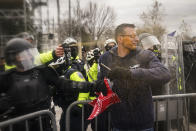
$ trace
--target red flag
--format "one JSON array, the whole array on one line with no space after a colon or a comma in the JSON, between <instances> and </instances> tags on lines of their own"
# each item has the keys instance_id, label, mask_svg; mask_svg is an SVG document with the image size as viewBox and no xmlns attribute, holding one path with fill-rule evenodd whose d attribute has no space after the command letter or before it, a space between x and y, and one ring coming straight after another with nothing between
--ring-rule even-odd
<instances>
[{"instance_id":1,"label":"red flag","mask_svg":"<svg viewBox=\"0 0 196 131\"><path fill-rule=\"evenodd\" d=\"M104 82L106 86L107 90L107 96L105 96L101 93L100 92L98 97L99 98L97 98L89 103L91 105L94 107L92 112L88 119L89 120L93 119L94 118L105 110L111 105L117 103L121 102L120 101L120 100L116 93L114 93L111 89L107 78L104 78Z\"/></svg>"}]
</instances>

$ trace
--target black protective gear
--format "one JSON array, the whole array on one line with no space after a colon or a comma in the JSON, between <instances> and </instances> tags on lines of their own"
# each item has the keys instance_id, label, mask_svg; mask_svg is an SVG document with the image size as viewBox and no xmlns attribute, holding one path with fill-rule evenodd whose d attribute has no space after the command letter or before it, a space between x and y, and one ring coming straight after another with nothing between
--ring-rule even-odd
<instances>
[{"instance_id":1,"label":"black protective gear","mask_svg":"<svg viewBox=\"0 0 196 131\"><path fill-rule=\"evenodd\" d=\"M93 88L94 86L94 84L89 82L78 82L72 81L70 80L72 84L73 89L74 87L78 89L78 91L80 91L84 93L87 93L95 88Z\"/></svg>"},{"instance_id":2,"label":"black protective gear","mask_svg":"<svg viewBox=\"0 0 196 131\"><path fill-rule=\"evenodd\" d=\"M93 65L95 60L93 59L87 62L90 67L92 67L92 65Z\"/></svg>"},{"instance_id":3,"label":"black protective gear","mask_svg":"<svg viewBox=\"0 0 196 131\"><path fill-rule=\"evenodd\" d=\"M99 48L95 48L93 51L95 62L98 62L98 60L101 55L100 49Z\"/></svg>"},{"instance_id":4,"label":"black protective gear","mask_svg":"<svg viewBox=\"0 0 196 131\"><path fill-rule=\"evenodd\" d=\"M11 118L15 116L18 116L33 112L40 110L50 109L51 99L50 88L51 86L55 87L54 94L57 92L62 94L66 93L75 94L79 94L76 92L87 92L91 91L94 84L93 83L85 82L74 82L70 80L68 80L64 78L59 78L56 73L52 68L44 66L40 66L30 70L22 72L18 72L14 69L8 71L2 74L0 74L0 82L1 84L0 93L7 93L11 98L12 106L15 106L15 109ZM66 101L63 101L64 106L69 106L67 105L71 104ZM61 97L61 95L58 96ZM1 105L0 108L1 110Z\"/></svg>"},{"instance_id":5,"label":"black protective gear","mask_svg":"<svg viewBox=\"0 0 196 131\"><path fill-rule=\"evenodd\" d=\"M77 105L75 105L72 109L72 111L71 111L74 116L78 116L82 114L82 108Z\"/></svg>"},{"instance_id":6,"label":"black protective gear","mask_svg":"<svg viewBox=\"0 0 196 131\"><path fill-rule=\"evenodd\" d=\"M101 53L99 48L95 48L93 51L94 56L96 57L100 57Z\"/></svg>"},{"instance_id":7,"label":"black protective gear","mask_svg":"<svg viewBox=\"0 0 196 131\"><path fill-rule=\"evenodd\" d=\"M75 60L77 59L73 60L72 61L71 67L76 70L77 70L82 73L82 74L87 81L86 69L85 71L84 66L85 63L83 61L79 60Z\"/></svg>"},{"instance_id":8,"label":"black protective gear","mask_svg":"<svg viewBox=\"0 0 196 131\"><path fill-rule=\"evenodd\" d=\"M1 104L0 109L0 114L1 114L8 110L11 106L12 105L11 102L10 96L9 96L5 93L1 93L0 96L0 106Z\"/></svg>"},{"instance_id":9,"label":"black protective gear","mask_svg":"<svg viewBox=\"0 0 196 131\"><path fill-rule=\"evenodd\" d=\"M27 72L14 72L12 73L10 78L11 82L9 85L10 87L7 91L8 95L13 97L11 98L14 100L13 103L17 108L23 110L22 107L25 108L35 108L43 102L47 103L46 101L50 102L49 97L49 89L47 84L45 81L45 79L40 71L41 70L37 70L33 69L35 70L30 70ZM46 105L44 106L47 107L50 105L50 104Z\"/></svg>"},{"instance_id":10,"label":"black protective gear","mask_svg":"<svg viewBox=\"0 0 196 131\"><path fill-rule=\"evenodd\" d=\"M15 64L13 63L17 60L15 60L16 54L30 48L33 48L32 43L31 45L28 41L21 38L16 38L12 39L9 41L8 42L6 45L4 54L6 63L9 65Z\"/></svg>"},{"instance_id":11,"label":"black protective gear","mask_svg":"<svg viewBox=\"0 0 196 131\"><path fill-rule=\"evenodd\" d=\"M111 45L113 46L108 45L105 47L106 51L108 51L112 49L112 48L116 46L117 45Z\"/></svg>"},{"instance_id":12,"label":"black protective gear","mask_svg":"<svg viewBox=\"0 0 196 131\"><path fill-rule=\"evenodd\" d=\"M98 82L97 80L93 86L93 90L91 91L98 92L102 92L105 97L107 94L107 89L105 84L103 80L98 80Z\"/></svg>"},{"instance_id":13,"label":"black protective gear","mask_svg":"<svg viewBox=\"0 0 196 131\"><path fill-rule=\"evenodd\" d=\"M0 72L4 72L5 70L5 65L0 65Z\"/></svg>"},{"instance_id":14,"label":"black protective gear","mask_svg":"<svg viewBox=\"0 0 196 131\"><path fill-rule=\"evenodd\" d=\"M78 96L78 93L81 92L88 93L90 90L90 93L93 89L94 88L90 88L94 86L94 84L89 82L78 82L66 79L62 77L58 79L58 85L59 85L56 93L53 99L55 104L61 107L64 107L65 103L67 104L71 104L73 101L77 100Z\"/></svg>"},{"instance_id":15,"label":"black protective gear","mask_svg":"<svg viewBox=\"0 0 196 131\"><path fill-rule=\"evenodd\" d=\"M195 92L196 90L196 83L195 79L196 75L196 43L192 41L182 41L183 47L183 55L184 65L185 81L186 92L191 93ZM196 121L196 98L192 97L194 98L190 98L190 122L191 122L195 123Z\"/></svg>"},{"instance_id":16,"label":"black protective gear","mask_svg":"<svg viewBox=\"0 0 196 131\"><path fill-rule=\"evenodd\" d=\"M71 56L75 59L77 57L78 53L78 47L77 46L73 46L72 48L71 46Z\"/></svg>"},{"instance_id":17,"label":"black protective gear","mask_svg":"<svg viewBox=\"0 0 196 131\"><path fill-rule=\"evenodd\" d=\"M71 79L68 83L68 81L65 83L64 84L70 85L66 87L70 87L77 88L78 93L79 92L82 91L84 93L90 92L92 93L97 92L101 92L104 94L102 95L107 95L107 89L105 84L103 80L97 81L95 83L87 82L79 82L71 81ZM66 90L66 88L60 88L63 90ZM61 87L63 87L62 85ZM64 92L66 91L62 91Z\"/></svg>"},{"instance_id":18,"label":"black protective gear","mask_svg":"<svg viewBox=\"0 0 196 131\"><path fill-rule=\"evenodd\" d=\"M108 74L108 78L112 79L110 80L117 79L130 79L131 77L131 71L130 70L123 67L115 67L115 68L111 70Z\"/></svg>"}]
</instances>

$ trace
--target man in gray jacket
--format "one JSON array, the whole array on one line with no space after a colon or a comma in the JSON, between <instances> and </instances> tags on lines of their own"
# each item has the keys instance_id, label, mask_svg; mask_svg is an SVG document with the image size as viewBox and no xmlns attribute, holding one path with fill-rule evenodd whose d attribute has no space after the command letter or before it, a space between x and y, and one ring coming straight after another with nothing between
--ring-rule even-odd
<instances>
[{"instance_id":1,"label":"man in gray jacket","mask_svg":"<svg viewBox=\"0 0 196 131\"><path fill-rule=\"evenodd\" d=\"M170 79L170 74L167 68L164 67L156 56L151 51L147 50L143 50L138 47L137 48L138 38L136 34L135 27L133 24L121 24L116 28L115 33L115 38L117 42L118 46L109 51L102 55L99 62L111 68L111 72L102 65L100 69L99 79L103 79L104 77L108 77L113 83L112 89L119 97L121 101L120 103L112 105L110 108L111 114L111 119L113 131L153 131L154 114L152 98L150 86L157 85L157 89L161 85L167 83Z\"/></svg>"}]
</instances>

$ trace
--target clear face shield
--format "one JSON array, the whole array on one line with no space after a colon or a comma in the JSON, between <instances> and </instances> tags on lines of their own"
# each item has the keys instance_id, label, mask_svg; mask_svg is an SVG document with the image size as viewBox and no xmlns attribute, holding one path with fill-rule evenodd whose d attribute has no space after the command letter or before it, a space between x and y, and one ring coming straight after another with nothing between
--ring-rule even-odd
<instances>
[{"instance_id":1,"label":"clear face shield","mask_svg":"<svg viewBox=\"0 0 196 131\"><path fill-rule=\"evenodd\" d=\"M29 48L31 49L27 49L21 52L16 55L16 60L15 64L17 68L18 69L22 71L26 71L31 69L42 64L40 59L40 55L37 49L38 48Z\"/></svg>"},{"instance_id":2,"label":"clear face shield","mask_svg":"<svg viewBox=\"0 0 196 131\"><path fill-rule=\"evenodd\" d=\"M157 47L161 45L157 38L154 36L148 36L146 37L141 40L141 44L144 50L145 48L145 50L153 48L153 46L157 46Z\"/></svg>"}]
</instances>

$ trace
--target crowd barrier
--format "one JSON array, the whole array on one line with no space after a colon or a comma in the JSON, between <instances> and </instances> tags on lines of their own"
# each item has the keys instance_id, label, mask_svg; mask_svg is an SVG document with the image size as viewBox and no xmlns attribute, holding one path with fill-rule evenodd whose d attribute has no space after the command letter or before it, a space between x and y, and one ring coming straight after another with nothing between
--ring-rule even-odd
<instances>
[{"instance_id":1,"label":"crowd barrier","mask_svg":"<svg viewBox=\"0 0 196 131\"><path fill-rule=\"evenodd\" d=\"M190 93L186 94L177 94L167 95L153 96L155 116L155 123L154 127L155 131L159 131L159 123L162 121L165 129L164 131L170 131L171 129L172 121L174 121L177 123L175 129L178 131L189 131L189 124L190 98L192 97L196 97L196 93ZM51 120L52 128L53 131L57 131L56 123L54 114L51 112L47 110L43 110L36 112L32 113L18 117L1 122L0 123L0 130L5 127L9 127L9 131L13 131L13 125L23 121L25 121L25 125L26 131L29 131L28 121L33 118L37 118L39 119L39 123L40 131L43 131L42 120L42 116L45 115L49 116ZM91 101L89 100L85 101L76 101L71 104L68 108L66 112L66 131L71 131L70 126L70 113L74 106L76 106L79 104L87 104ZM82 126L82 131L84 131L84 123L85 119L84 116L85 110L85 106L82 106L82 122L81 120ZM97 116L95 119L95 131L97 131ZM108 124L111 120L111 116L109 112L108 114ZM109 124L108 127L108 131L112 130L111 129L111 125Z\"/></svg>"},{"instance_id":2,"label":"crowd barrier","mask_svg":"<svg viewBox=\"0 0 196 131\"><path fill-rule=\"evenodd\" d=\"M38 131L43 131L42 118L43 114L45 117L45 115L50 117L52 130L55 131L57 131L56 123L54 114L51 112L47 110L43 110L35 112L25 115L21 116L11 119L1 122L0 123L0 131L3 129L1 128L9 127L9 131L12 131L13 129L13 125L18 123L21 122L25 121L25 130L28 131L29 131L29 125L28 121L33 118L38 118L39 122L39 126L40 130Z\"/></svg>"},{"instance_id":3,"label":"crowd barrier","mask_svg":"<svg viewBox=\"0 0 196 131\"><path fill-rule=\"evenodd\" d=\"M172 121L175 121L176 125L176 127L173 127L178 131L189 131L189 118L190 102L190 98L192 97L196 97L196 93L190 93L186 94L177 94L167 95L153 96L155 119L155 123L154 127L155 131L158 131L160 121L161 122L162 122L164 126L164 131L170 131L171 129L171 125ZM71 131L70 126L70 113L73 107L78 105L79 104L87 104L91 101L89 100L85 101L76 101L71 104L68 108L66 112L66 131ZM84 105L82 108L82 131L84 131ZM110 113L108 113L108 122L109 124L111 120L111 118ZM95 118L95 127L97 127L97 118ZM110 123L108 126L108 131L110 131L110 125L111 127ZM95 131L97 131L97 128L95 128Z\"/></svg>"}]
</instances>

